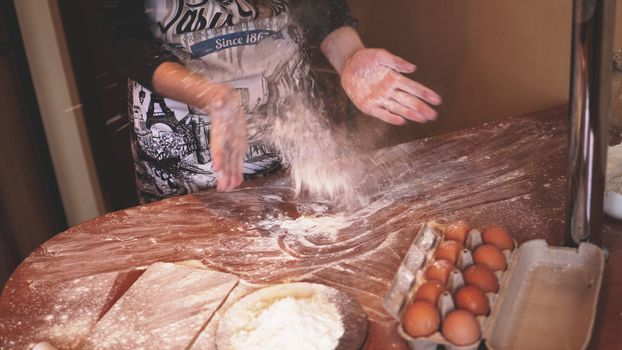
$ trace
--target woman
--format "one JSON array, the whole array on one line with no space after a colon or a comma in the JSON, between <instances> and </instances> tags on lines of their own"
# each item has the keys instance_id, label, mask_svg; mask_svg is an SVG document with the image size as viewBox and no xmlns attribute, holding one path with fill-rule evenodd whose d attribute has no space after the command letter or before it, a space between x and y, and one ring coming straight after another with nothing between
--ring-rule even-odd
<instances>
[{"instance_id":1,"label":"woman","mask_svg":"<svg viewBox=\"0 0 622 350\"><path fill-rule=\"evenodd\" d=\"M436 119L436 112L427 104L438 105L442 101L437 94L400 74L414 72L415 66L381 49L366 49L352 26L352 21L345 0L94 0L105 41L121 71L129 77L129 96L130 116L133 123L133 149L141 201L150 201L173 195L199 191L217 185L218 190L227 191L238 187L244 178L271 172L280 165L279 155L250 135L250 147L247 121L256 126L268 123L296 98L312 95L313 83L306 47L317 44L340 76L342 87L351 100L362 112L393 124L404 124L406 119L421 122Z\"/></svg>"}]
</instances>

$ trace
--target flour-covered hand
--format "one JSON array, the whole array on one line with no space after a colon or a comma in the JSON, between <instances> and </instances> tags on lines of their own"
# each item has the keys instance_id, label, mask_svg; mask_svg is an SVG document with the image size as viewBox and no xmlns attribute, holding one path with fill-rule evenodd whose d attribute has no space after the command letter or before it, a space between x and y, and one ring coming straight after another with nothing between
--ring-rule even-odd
<instances>
[{"instance_id":1,"label":"flour-covered hand","mask_svg":"<svg viewBox=\"0 0 622 350\"><path fill-rule=\"evenodd\" d=\"M406 123L406 119L422 123L437 119L437 112L429 105L440 105L442 101L438 94L421 84L406 77L402 73L414 73L416 66L395 55L383 49L372 49L362 48L351 55L345 64L341 77L341 83L346 93L355 105L364 113L380 119L388 123L399 125Z\"/></svg>"},{"instance_id":2,"label":"flour-covered hand","mask_svg":"<svg viewBox=\"0 0 622 350\"><path fill-rule=\"evenodd\" d=\"M243 161L247 146L247 126L246 117L241 104L240 97L228 86L224 84L213 84L204 91L207 103L204 108L210 114L212 125L211 132L210 149L212 156L213 168L217 173L217 191L230 191L239 186L243 180Z\"/></svg>"},{"instance_id":3,"label":"flour-covered hand","mask_svg":"<svg viewBox=\"0 0 622 350\"><path fill-rule=\"evenodd\" d=\"M239 186L243 180L243 161L247 145L247 129L246 116L242 107L239 95L228 85L209 81L200 74L192 71L178 63L170 62L165 62L158 67L154 73L153 80L154 89L161 95L197 107L210 115L212 125L211 130L210 151L212 156L213 168L217 173L217 189L221 191L229 191Z\"/></svg>"}]
</instances>

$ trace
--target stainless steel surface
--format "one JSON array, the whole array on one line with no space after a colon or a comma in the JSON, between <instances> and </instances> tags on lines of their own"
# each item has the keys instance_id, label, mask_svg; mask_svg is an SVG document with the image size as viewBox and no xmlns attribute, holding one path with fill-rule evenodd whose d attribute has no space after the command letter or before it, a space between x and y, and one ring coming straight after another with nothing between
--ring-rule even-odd
<instances>
[{"instance_id":1,"label":"stainless steel surface","mask_svg":"<svg viewBox=\"0 0 622 350\"><path fill-rule=\"evenodd\" d=\"M566 244L574 247L581 242L589 240L597 244L601 243L604 192L607 152L607 141L608 121L611 105L611 77L613 71L611 61L615 7L615 0L574 0L572 40L572 56L570 106L570 130L568 165L568 184Z\"/></svg>"}]
</instances>

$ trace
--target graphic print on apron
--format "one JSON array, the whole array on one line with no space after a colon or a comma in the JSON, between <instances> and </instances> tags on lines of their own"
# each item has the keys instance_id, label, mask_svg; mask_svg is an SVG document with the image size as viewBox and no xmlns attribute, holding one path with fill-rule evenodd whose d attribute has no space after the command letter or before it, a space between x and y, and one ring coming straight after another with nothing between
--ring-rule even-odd
<instances>
[{"instance_id":1,"label":"graphic print on apron","mask_svg":"<svg viewBox=\"0 0 622 350\"><path fill-rule=\"evenodd\" d=\"M285 2L280 0L269 1L221 0L147 0L146 5L156 36L162 39L188 68L203 75L210 81L229 84L240 95L250 124L267 124L289 98L299 92L308 90L310 69L306 53L302 48L302 37L296 27L290 24ZM139 192L144 202L172 195L196 192L216 185L216 175L212 170L212 161L209 149L211 122L209 116L188 105L160 96L130 80L130 112L134 127L133 146ZM251 136L244 164L245 178L270 173L278 169L281 161L279 155L268 147L259 143Z\"/></svg>"}]
</instances>

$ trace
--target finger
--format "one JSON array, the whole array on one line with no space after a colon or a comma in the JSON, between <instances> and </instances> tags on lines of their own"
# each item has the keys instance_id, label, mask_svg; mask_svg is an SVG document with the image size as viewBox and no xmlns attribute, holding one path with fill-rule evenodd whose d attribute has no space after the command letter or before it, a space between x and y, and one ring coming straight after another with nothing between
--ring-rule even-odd
<instances>
[{"instance_id":1,"label":"finger","mask_svg":"<svg viewBox=\"0 0 622 350\"><path fill-rule=\"evenodd\" d=\"M214 142L212 146L211 145L212 161L212 166L213 170L218 172L222 170L222 163L223 153L220 147Z\"/></svg>"},{"instance_id":2,"label":"finger","mask_svg":"<svg viewBox=\"0 0 622 350\"><path fill-rule=\"evenodd\" d=\"M400 75L400 76L395 78L395 84L394 86L398 89L415 96L433 105L440 105L442 102L442 98L436 93L430 89L421 84L417 82Z\"/></svg>"},{"instance_id":3,"label":"finger","mask_svg":"<svg viewBox=\"0 0 622 350\"><path fill-rule=\"evenodd\" d=\"M228 185L228 180L227 176L221 173L220 173L217 180L217 191L222 192L223 192L227 191Z\"/></svg>"},{"instance_id":4,"label":"finger","mask_svg":"<svg viewBox=\"0 0 622 350\"><path fill-rule=\"evenodd\" d=\"M407 107L394 100L391 100L385 104L385 109L389 111L394 114L401 116L402 118L410 120L421 123L426 123L429 119L417 111L413 109Z\"/></svg>"},{"instance_id":5,"label":"finger","mask_svg":"<svg viewBox=\"0 0 622 350\"><path fill-rule=\"evenodd\" d=\"M229 192L235 188L233 184L233 182L231 178L227 178L227 182L226 183L223 187L224 187L223 191L225 192Z\"/></svg>"},{"instance_id":6,"label":"finger","mask_svg":"<svg viewBox=\"0 0 622 350\"><path fill-rule=\"evenodd\" d=\"M239 187L242 184L243 180L243 174L241 170L236 171L236 175L233 179L231 183L231 188L232 190Z\"/></svg>"},{"instance_id":7,"label":"finger","mask_svg":"<svg viewBox=\"0 0 622 350\"><path fill-rule=\"evenodd\" d=\"M427 121L431 121L437 119L438 113L424 102L418 98L412 95L399 90L396 90L393 96L393 100L397 102L397 104L402 106L407 109L414 112L421 117ZM401 115L406 116L401 113L396 113Z\"/></svg>"},{"instance_id":8,"label":"finger","mask_svg":"<svg viewBox=\"0 0 622 350\"><path fill-rule=\"evenodd\" d=\"M239 161L236 157L232 157L229 161L228 168L228 185L227 190L230 191L236 188L238 184L239 173L240 169L239 168Z\"/></svg>"},{"instance_id":9,"label":"finger","mask_svg":"<svg viewBox=\"0 0 622 350\"><path fill-rule=\"evenodd\" d=\"M229 191L232 189L232 185L234 181L235 173L235 169L234 171L235 166L231 159L231 155L229 153L223 163L222 178L222 183L221 185L222 191Z\"/></svg>"},{"instance_id":10,"label":"finger","mask_svg":"<svg viewBox=\"0 0 622 350\"><path fill-rule=\"evenodd\" d=\"M387 67L402 73L413 73L416 69L416 65L413 64L400 57L393 54L385 50L379 50L379 63Z\"/></svg>"},{"instance_id":11,"label":"finger","mask_svg":"<svg viewBox=\"0 0 622 350\"><path fill-rule=\"evenodd\" d=\"M239 160L232 157L230 161L227 173L227 177L228 181L226 190L229 191L233 190L239 186L241 182L240 177L241 179L242 173L242 169L240 165Z\"/></svg>"},{"instance_id":12,"label":"finger","mask_svg":"<svg viewBox=\"0 0 622 350\"><path fill-rule=\"evenodd\" d=\"M402 117L391 112L384 108L378 107L376 108L375 108L371 111L370 115L379 119L387 123L395 125L404 125L407 121Z\"/></svg>"},{"instance_id":13,"label":"finger","mask_svg":"<svg viewBox=\"0 0 622 350\"><path fill-rule=\"evenodd\" d=\"M220 192L226 192L228 187L229 179L227 174L224 169L223 171L218 172L217 186L217 190Z\"/></svg>"},{"instance_id":14,"label":"finger","mask_svg":"<svg viewBox=\"0 0 622 350\"><path fill-rule=\"evenodd\" d=\"M218 191L223 192L228 192L231 190L230 185L230 180L227 178L229 177L223 177L223 178L220 182L219 180L220 187Z\"/></svg>"},{"instance_id":15,"label":"finger","mask_svg":"<svg viewBox=\"0 0 622 350\"><path fill-rule=\"evenodd\" d=\"M241 142L235 145L238 148L234 150L231 155L229 167L229 190L232 190L236 188L242 183L243 179L243 164L246 147L245 142Z\"/></svg>"},{"instance_id":16,"label":"finger","mask_svg":"<svg viewBox=\"0 0 622 350\"><path fill-rule=\"evenodd\" d=\"M244 158L246 151L246 144L245 138L239 140L232 145L232 150L230 158L229 170L230 182L230 189L234 189L240 185L243 179L243 166Z\"/></svg>"}]
</instances>

